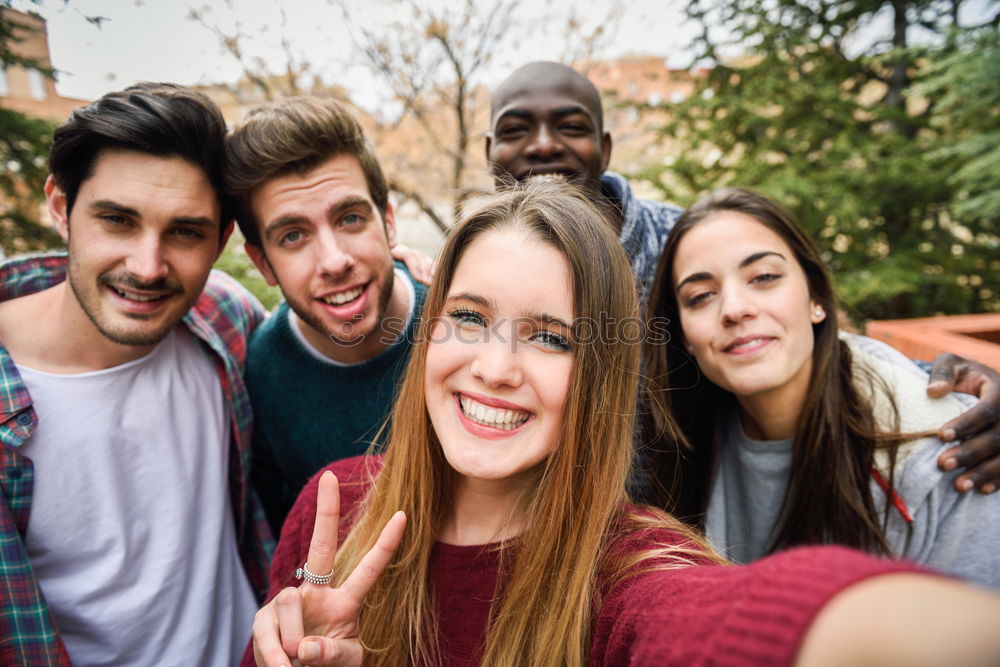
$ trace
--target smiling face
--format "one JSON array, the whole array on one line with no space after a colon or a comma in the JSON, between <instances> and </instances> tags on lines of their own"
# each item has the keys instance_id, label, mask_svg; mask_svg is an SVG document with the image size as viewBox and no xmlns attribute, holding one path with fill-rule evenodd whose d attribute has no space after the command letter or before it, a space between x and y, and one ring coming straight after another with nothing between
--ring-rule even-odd
<instances>
[{"instance_id":1,"label":"smiling face","mask_svg":"<svg viewBox=\"0 0 1000 667\"><path fill-rule=\"evenodd\" d=\"M577 180L597 189L601 175L609 164L612 138L601 128L600 101L590 85L582 76L566 67L543 63L519 71L501 86L493 102L492 130L486 141L487 158L495 175L499 178L509 175L520 181L532 175L556 173L564 175L569 180Z\"/></svg>"},{"instance_id":2,"label":"smiling face","mask_svg":"<svg viewBox=\"0 0 1000 667\"><path fill-rule=\"evenodd\" d=\"M811 373L814 335L812 326L826 318L825 312L811 298L805 274L788 245L775 232L752 217L738 212L723 211L709 217L692 227L681 240L676 249L673 279L685 342L706 377L720 387L733 393L742 404L746 401L766 401L773 405L798 405L806 394Z\"/></svg>"},{"instance_id":3,"label":"smiling face","mask_svg":"<svg viewBox=\"0 0 1000 667\"><path fill-rule=\"evenodd\" d=\"M347 362L360 361L371 357L387 344L379 334L379 329L389 310L393 295L393 261L389 250L395 243L395 227L391 205L383 218L372 201L362 169L356 157L344 154L330 159L304 174L290 174L269 180L254 191L250 198L251 210L260 227L261 247L247 245L247 251L270 285L279 285L290 307L303 323L302 332L314 346L332 358ZM400 313L393 308L392 315L405 315L405 302Z\"/></svg>"},{"instance_id":4,"label":"smiling face","mask_svg":"<svg viewBox=\"0 0 1000 667\"><path fill-rule=\"evenodd\" d=\"M572 281L568 264L560 251L519 229L489 230L470 244L456 268L443 309L430 330L424 385L428 413L448 464L464 480L489 480L518 483L547 458L560 436L573 362L569 338L574 313Z\"/></svg>"},{"instance_id":5,"label":"smiling face","mask_svg":"<svg viewBox=\"0 0 1000 667\"><path fill-rule=\"evenodd\" d=\"M201 169L178 157L163 158L129 150L105 150L96 157L92 175L81 183L72 211L67 211L66 195L51 177L46 186L46 195L54 225L69 243L68 282L82 311L103 336L118 344L143 347L158 343L178 323L198 298L225 239L220 242L220 211L213 187Z\"/></svg>"}]
</instances>

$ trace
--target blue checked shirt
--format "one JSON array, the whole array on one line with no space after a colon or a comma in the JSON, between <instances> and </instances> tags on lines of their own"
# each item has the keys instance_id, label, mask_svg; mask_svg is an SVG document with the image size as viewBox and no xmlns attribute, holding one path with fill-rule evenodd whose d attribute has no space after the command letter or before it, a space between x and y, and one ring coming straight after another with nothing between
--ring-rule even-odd
<instances>
[{"instance_id":1,"label":"blue checked shirt","mask_svg":"<svg viewBox=\"0 0 1000 667\"><path fill-rule=\"evenodd\" d=\"M5 346L0 342L0 665L70 665L69 659L32 572L23 543L30 513L34 471L32 461L19 453L19 448L33 433L39 424L32 401ZM182 320L213 357L225 397L231 409L230 497L234 513L240 556L258 598L266 589L266 573L273 544L263 513L249 486L252 417L249 399L242 377L248 336L265 317L261 305L233 279L221 272L213 271L200 298ZM65 280L67 262L65 254L21 257L0 264L0 302L46 289Z\"/></svg>"},{"instance_id":2,"label":"blue checked shirt","mask_svg":"<svg viewBox=\"0 0 1000 667\"><path fill-rule=\"evenodd\" d=\"M654 283L660 256L667 237L683 210L675 205L635 197L626 179L617 173L606 171L600 178L602 191L616 202L622 213L620 240L630 261L639 289L640 305L645 313L652 287Z\"/></svg>"}]
</instances>

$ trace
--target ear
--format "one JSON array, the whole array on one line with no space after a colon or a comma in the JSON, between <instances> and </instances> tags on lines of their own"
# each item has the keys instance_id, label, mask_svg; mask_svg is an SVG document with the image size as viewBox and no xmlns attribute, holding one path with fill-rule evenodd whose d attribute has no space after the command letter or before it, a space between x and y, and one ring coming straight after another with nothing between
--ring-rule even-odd
<instances>
[{"instance_id":1,"label":"ear","mask_svg":"<svg viewBox=\"0 0 1000 667\"><path fill-rule=\"evenodd\" d=\"M826 312L823 306L814 301L810 300L810 320L813 325L818 324L824 321L827 316Z\"/></svg>"},{"instance_id":2,"label":"ear","mask_svg":"<svg viewBox=\"0 0 1000 667\"><path fill-rule=\"evenodd\" d=\"M275 275L261 247L256 246L246 242L244 247L249 257L260 272L269 286L273 287L278 285Z\"/></svg>"},{"instance_id":3,"label":"ear","mask_svg":"<svg viewBox=\"0 0 1000 667\"><path fill-rule=\"evenodd\" d=\"M215 258L216 261L224 251L234 228L234 221L230 220L228 224L222 232L220 238L218 249Z\"/></svg>"},{"instance_id":4,"label":"ear","mask_svg":"<svg viewBox=\"0 0 1000 667\"><path fill-rule=\"evenodd\" d=\"M396 224L393 205L389 201L384 217L384 226L388 243L390 249L396 246L397 244Z\"/></svg>"},{"instance_id":5,"label":"ear","mask_svg":"<svg viewBox=\"0 0 1000 667\"><path fill-rule=\"evenodd\" d=\"M50 174L47 178L44 187L45 196L49 213L53 226L63 239L68 242L69 233L68 226L67 196L56 182L54 176Z\"/></svg>"},{"instance_id":6,"label":"ear","mask_svg":"<svg viewBox=\"0 0 1000 667\"><path fill-rule=\"evenodd\" d=\"M607 130L603 134L601 142L602 150L602 157L601 161L602 167L602 171L607 169L609 165L612 151L612 139L611 135Z\"/></svg>"}]
</instances>

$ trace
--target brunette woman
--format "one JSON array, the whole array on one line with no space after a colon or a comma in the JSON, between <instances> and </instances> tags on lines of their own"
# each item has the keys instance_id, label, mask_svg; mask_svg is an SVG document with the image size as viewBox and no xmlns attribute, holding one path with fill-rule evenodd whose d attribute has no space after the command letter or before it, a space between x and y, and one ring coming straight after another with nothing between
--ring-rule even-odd
<instances>
[{"instance_id":1,"label":"brunette woman","mask_svg":"<svg viewBox=\"0 0 1000 667\"><path fill-rule=\"evenodd\" d=\"M580 323L635 321L637 304L629 266L611 228L586 200L562 184L535 184L470 203L448 241L425 310L426 316L399 396L386 456L340 461L306 487L286 521L272 570L272 601L256 616L254 650L258 664L289 665L294 657L307 664L425 665L689 665L726 660L726 664L839 664L828 660L872 658L872 664L941 658L945 636L927 630L901 653L868 641L880 622L865 623L854 644L832 641L874 599L879 600L877 617L898 611L892 592L905 591L906 618L916 610L919 628L946 615L939 603L960 602L961 636L948 620L947 658L970 664L970 656L996 656L1000 641L982 619L1000 612L1000 600L914 571L912 566L883 561L843 549L818 548L792 551L744 568L727 567L697 536L664 513L627 503L624 484L629 469L639 350L628 336L583 334ZM307 582L294 589L295 579L296 569Z\"/></svg>"},{"instance_id":2,"label":"brunette woman","mask_svg":"<svg viewBox=\"0 0 1000 667\"><path fill-rule=\"evenodd\" d=\"M738 188L718 191L689 208L678 222L664 248L653 299L653 320L666 330L670 342L647 346L651 401L660 436L654 445L659 501L673 513L703 523L712 544L735 561L747 562L793 545L826 543L846 545L875 553L903 556L983 584L1000 587L1000 496L956 493L951 483L957 472L941 473L936 463L942 445L931 433L967 407L954 395L929 400L923 389L927 376L888 347L861 337L840 334L839 309L829 273L810 238L785 209L759 194Z\"/></svg>"}]
</instances>

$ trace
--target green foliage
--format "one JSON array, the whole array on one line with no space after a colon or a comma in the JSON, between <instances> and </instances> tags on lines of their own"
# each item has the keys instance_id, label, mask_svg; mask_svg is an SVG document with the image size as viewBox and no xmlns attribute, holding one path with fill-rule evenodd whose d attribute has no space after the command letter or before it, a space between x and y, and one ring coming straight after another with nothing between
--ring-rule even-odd
<instances>
[{"instance_id":1,"label":"green foliage","mask_svg":"<svg viewBox=\"0 0 1000 667\"><path fill-rule=\"evenodd\" d=\"M43 202L42 191L47 173L45 162L55 125L44 120L32 118L8 109L0 108L0 163L6 166L0 173L0 190L2 197L0 208L0 249L7 255L56 247L61 244L61 239L52 228L39 223L39 210Z\"/></svg>"},{"instance_id":2,"label":"green foliage","mask_svg":"<svg viewBox=\"0 0 1000 667\"><path fill-rule=\"evenodd\" d=\"M237 230L231 236L224 251L216 262L214 268L224 271L236 279L260 300L267 310L272 311L280 302L282 297L279 289L268 285L243 249L244 239Z\"/></svg>"},{"instance_id":3,"label":"green foliage","mask_svg":"<svg viewBox=\"0 0 1000 667\"><path fill-rule=\"evenodd\" d=\"M993 233L997 234L1000 217L1000 102L1000 32L995 26L958 35L961 41L956 50L928 68L926 79L919 88L919 94L935 101L934 126L940 128L945 137L942 146L930 156L948 175L948 184L955 188L957 197L956 213L964 219L974 219L989 225Z\"/></svg>"},{"instance_id":4,"label":"green foliage","mask_svg":"<svg viewBox=\"0 0 1000 667\"><path fill-rule=\"evenodd\" d=\"M781 0L769 2L694 0L688 14L705 25L723 26L744 50L738 61L719 57L726 45L706 31L700 43L705 57L715 59L714 66L698 93L670 110L674 119L664 130L676 159L667 166L653 167L638 175L659 187L667 198L686 204L710 190L728 185L752 186L789 206L818 242L837 277L842 299L853 317L890 318L987 310L997 306L999 288L988 280L1000 258L995 216L984 207L996 202L997 170L983 176L983 168L998 169L998 141L985 136L990 117L995 132L1000 79L995 55L976 57L957 40L943 38L950 26L949 3L940 2ZM906 46L906 25L918 21L943 35L935 46L916 49ZM892 13L892 6L901 11L885 38L859 46L863 34L874 34L876 13ZM914 86L951 56L961 63L940 69L932 103ZM976 89L984 108L972 112L965 108L972 81L988 91ZM957 123L963 124L962 143L950 143ZM974 168L968 158L983 159Z\"/></svg>"}]
</instances>

